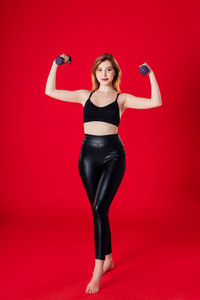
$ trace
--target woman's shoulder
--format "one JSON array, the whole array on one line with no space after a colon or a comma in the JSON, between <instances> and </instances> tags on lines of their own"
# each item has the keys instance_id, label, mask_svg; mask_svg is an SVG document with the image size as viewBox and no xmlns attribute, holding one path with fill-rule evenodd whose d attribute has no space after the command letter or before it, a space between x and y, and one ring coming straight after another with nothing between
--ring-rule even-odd
<instances>
[{"instance_id":1,"label":"woman's shoulder","mask_svg":"<svg viewBox=\"0 0 200 300\"><path fill-rule=\"evenodd\" d=\"M89 97L89 95L90 95L92 91L90 90L79 90L79 94L80 94L82 99L81 103L84 107L85 103Z\"/></svg>"},{"instance_id":2,"label":"woman's shoulder","mask_svg":"<svg viewBox=\"0 0 200 300\"><path fill-rule=\"evenodd\" d=\"M118 99L118 103L122 106L124 105L126 99L126 95L128 94L125 93L119 93Z\"/></svg>"},{"instance_id":3,"label":"woman's shoulder","mask_svg":"<svg viewBox=\"0 0 200 300\"><path fill-rule=\"evenodd\" d=\"M88 96L91 92L90 90L79 90L79 93L83 98Z\"/></svg>"}]
</instances>

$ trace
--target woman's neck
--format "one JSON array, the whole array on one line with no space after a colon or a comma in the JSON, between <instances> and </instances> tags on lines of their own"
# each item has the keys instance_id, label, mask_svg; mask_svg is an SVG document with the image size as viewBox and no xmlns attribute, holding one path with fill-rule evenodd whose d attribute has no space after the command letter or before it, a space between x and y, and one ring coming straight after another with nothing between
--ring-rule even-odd
<instances>
[{"instance_id":1,"label":"woman's neck","mask_svg":"<svg viewBox=\"0 0 200 300\"><path fill-rule=\"evenodd\" d=\"M115 89L111 86L99 86L99 89L98 87L97 91L107 94L112 93L114 90Z\"/></svg>"}]
</instances>

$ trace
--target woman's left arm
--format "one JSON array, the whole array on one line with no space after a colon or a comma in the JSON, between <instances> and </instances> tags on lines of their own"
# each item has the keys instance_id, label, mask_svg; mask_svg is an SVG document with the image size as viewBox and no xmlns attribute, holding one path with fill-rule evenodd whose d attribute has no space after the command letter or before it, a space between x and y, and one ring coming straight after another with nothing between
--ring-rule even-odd
<instances>
[{"instance_id":1,"label":"woman's left arm","mask_svg":"<svg viewBox=\"0 0 200 300\"><path fill-rule=\"evenodd\" d=\"M145 62L144 65L147 65L150 70L149 74L148 74L150 79L151 85L151 98L145 98L137 97L133 95L124 93L125 100L124 103L124 107L127 108L145 109L157 107L162 105L162 101L160 92L159 87L154 74L152 70L150 68Z\"/></svg>"}]
</instances>

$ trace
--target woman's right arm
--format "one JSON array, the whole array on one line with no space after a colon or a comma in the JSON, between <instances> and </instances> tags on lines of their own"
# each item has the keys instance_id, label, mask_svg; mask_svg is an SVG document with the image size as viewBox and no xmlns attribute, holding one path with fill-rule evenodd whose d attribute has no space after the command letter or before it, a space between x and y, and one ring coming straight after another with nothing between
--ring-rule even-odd
<instances>
[{"instance_id":1,"label":"woman's right arm","mask_svg":"<svg viewBox=\"0 0 200 300\"><path fill-rule=\"evenodd\" d=\"M56 89L56 73L58 65L54 62L56 61L54 60L48 77L46 85L45 94L51 97L56 99L65 101L72 102L82 103L83 99L83 96L88 92L85 90L74 90L76 91L60 90Z\"/></svg>"}]
</instances>

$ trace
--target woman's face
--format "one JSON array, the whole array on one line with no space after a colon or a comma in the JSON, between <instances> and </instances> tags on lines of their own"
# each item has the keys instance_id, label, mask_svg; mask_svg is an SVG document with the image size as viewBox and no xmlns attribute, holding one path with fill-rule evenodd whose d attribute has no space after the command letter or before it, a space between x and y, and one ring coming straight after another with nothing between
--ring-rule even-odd
<instances>
[{"instance_id":1,"label":"woman's face","mask_svg":"<svg viewBox=\"0 0 200 300\"><path fill-rule=\"evenodd\" d=\"M111 85L114 77L116 73L114 68L111 62L112 61L107 60L99 64L96 70L96 77L100 84L103 85ZM103 80L105 78L108 80Z\"/></svg>"}]
</instances>

